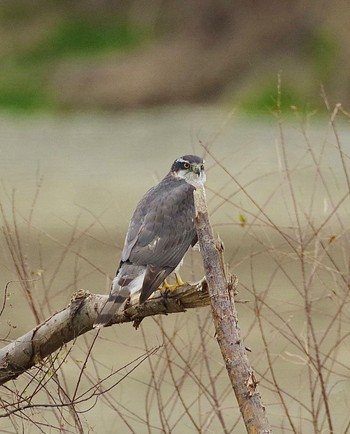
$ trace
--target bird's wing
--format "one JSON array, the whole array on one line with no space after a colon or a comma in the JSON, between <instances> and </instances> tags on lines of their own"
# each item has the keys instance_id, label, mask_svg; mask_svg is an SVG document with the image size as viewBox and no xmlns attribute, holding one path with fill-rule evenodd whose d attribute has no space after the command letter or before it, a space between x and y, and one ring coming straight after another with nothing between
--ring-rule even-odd
<instances>
[{"instance_id":1,"label":"bird's wing","mask_svg":"<svg viewBox=\"0 0 350 434\"><path fill-rule=\"evenodd\" d=\"M139 302L142 303L147 300L150 296L162 283L174 269L173 267L160 267L148 265L146 269L144 280L141 291Z\"/></svg>"},{"instance_id":2,"label":"bird's wing","mask_svg":"<svg viewBox=\"0 0 350 434\"><path fill-rule=\"evenodd\" d=\"M132 263L139 265L148 265L175 268L179 263L196 237L196 231L194 225L194 206L193 193L194 187L182 180L165 178L160 184L148 191L138 205L131 220L122 256L122 261L128 260Z\"/></svg>"},{"instance_id":3,"label":"bird's wing","mask_svg":"<svg viewBox=\"0 0 350 434\"><path fill-rule=\"evenodd\" d=\"M131 220L122 256L122 261L128 261L136 265L143 265L147 267L140 299L140 302L146 300L149 296L179 264L191 244L195 241L197 236L193 220L195 216L193 194L194 187L184 181L170 178L165 178L162 182L148 192L139 203Z\"/></svg>"}]
</instances>

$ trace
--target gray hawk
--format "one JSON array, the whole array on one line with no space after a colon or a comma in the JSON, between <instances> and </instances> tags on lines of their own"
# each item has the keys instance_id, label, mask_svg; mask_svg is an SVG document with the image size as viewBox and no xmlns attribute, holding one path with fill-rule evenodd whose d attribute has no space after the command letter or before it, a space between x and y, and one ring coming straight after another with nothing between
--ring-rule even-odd
<instances>
[{"instance_id":1,"label":"gray hawk","mask_svg":"<svg viewBox=\"0 0 350 434\"><path fill-rule=\"evenodd\" d=\"M171 167L170 171L160 182L146 193L138 204L130 222L126 237L121 259L116 275L113 281L109 297L98 316L93 327L98 328L108 325L114 315L128 297L141 289L139 303L145 302L150 296L181 263L185 254L189 248L197 243L197 235L194 222L195 212L193 192L197 186L204 184L206 178L203 159L194 155L185 155L175 160Z\"/></svg>"}]
</instances>

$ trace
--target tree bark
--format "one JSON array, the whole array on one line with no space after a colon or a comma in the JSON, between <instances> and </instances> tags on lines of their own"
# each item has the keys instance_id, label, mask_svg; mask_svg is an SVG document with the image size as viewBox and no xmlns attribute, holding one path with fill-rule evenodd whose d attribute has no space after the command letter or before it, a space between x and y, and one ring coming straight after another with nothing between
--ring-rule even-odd
<instances>
[{"instance_id":1,"label":"tree bark","mask_svg":"<svg viewBox=\"0 0 350 434\"><path fill-rule=\"evenodd\" d=\"M64 309L56 313L33 329L0 350L0 385L16 378L65 344L93 328L93 324L97 317L97 313L105 303L108 295L92 294L82 289L73 294L70 304ZM187 309L210 305L206 281L203 279L196 283L180 286L166 298L157 291L141 306L138 302L138 293L132 296L125 311L116 314L111 324L129 322L133 322L136 328L144 317L160 314L167 314L179 312L183 312Z\"/></svg>"},{"instance_id":2,"label":"tree bark","mask_svg":"<svg viewBox=\"0 0 350 434\"><path fill-rule=\"evenodd\" d=\"M221 241L215 242L208 215L204 187L198 187L194 193L196 212L196 225L199 243L202 255L211 304L212 312L216 331L216 335L233 389L235 393L248 434L267 434L272 432L257 387L258 382L250 365L242 339L235 306L233 289L236 283L236 279L226 277L222 257L223 245Z\"/></svg>"}]
</instances>

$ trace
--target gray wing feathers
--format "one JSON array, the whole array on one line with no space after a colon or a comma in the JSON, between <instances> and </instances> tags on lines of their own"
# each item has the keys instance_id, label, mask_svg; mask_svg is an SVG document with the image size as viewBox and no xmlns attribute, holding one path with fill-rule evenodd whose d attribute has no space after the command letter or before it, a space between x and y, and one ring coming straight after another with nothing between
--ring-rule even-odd
<instances>
[{"instance_id":1,"label":"gray wing feathers","mask_svg":"<svg viewBox=\"0 0 350 434\"><path fill-rule=\"evenodd\" d=\"M159 184L148 191L139 203L131 219L122 254L121 264L117 274L117 285L113 285L110 295L96 322L95 327L101 327L109 323L115 313L128 296L137 289L131 284L144 272L144 276L140 298L140 303L144 302L161 284L176 267L180 263L189 247L197 242L197 236L194 224L195 215L193 193L194 187L185 181L168 175Z\"/></svg>"},{"instance_id":2,"label":"gray wing feathers","mask_svg":"<svg viewBox=\"0 0 350 434\"><path fill-rule=\"evenodd\" d=\"M147 266L147 267L141 292L139 302L142 303L147 300L148 297L157 289L173 270L173 268L156 267L151 265Z\"/></svg>"},{"instance_id":3,"label":"gray wing feathers","mask_svg":"<svg viewBox=\"0 0 350 434\"><path fill-rule=\"evenodd\" d=\"M171 178L165 178L162 182L148 192L137 206L130 224L122 256L123 261L127 260L138 265L149 265L176 268L196 236L193 220L194 214L193 192L194 187L182 180L175 180Z\"/></svg>"},{"instance_id":4,"label":"gray wing feathers","mask_svg":"<svg viewBox=\"0 0 350 434\"><path fill-rule=\"evenodd\" d=\"M198 240L193 221L195 212L194 207L193 193L194 187L182 180L166 177L162 182L147 192L138 205L131 220L121 260L127 260L134 264L147 266L146 272L140 296L140 303L144 302L160 285L182 260L189 247Z\"/></svg>"}]
</instances>

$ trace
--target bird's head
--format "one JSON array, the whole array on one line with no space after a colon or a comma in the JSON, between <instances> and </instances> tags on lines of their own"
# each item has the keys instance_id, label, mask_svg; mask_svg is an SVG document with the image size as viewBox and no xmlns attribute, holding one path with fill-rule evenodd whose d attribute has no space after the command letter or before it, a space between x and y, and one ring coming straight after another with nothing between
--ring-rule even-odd
<instances>
[{"instance_id":1,"label":"bird's head","mask_svg":"<svg viewBox=\"0 0 350 434\"><path fill-rule=\"evenodd\" d=\"M195 186L204 184L206 180L206 176L204 168L204 160L200 157L193 155L185 155L175 160L171 168L171 172L177 177L184 179L185 181Z\"/></svg>"}]
</instances>

